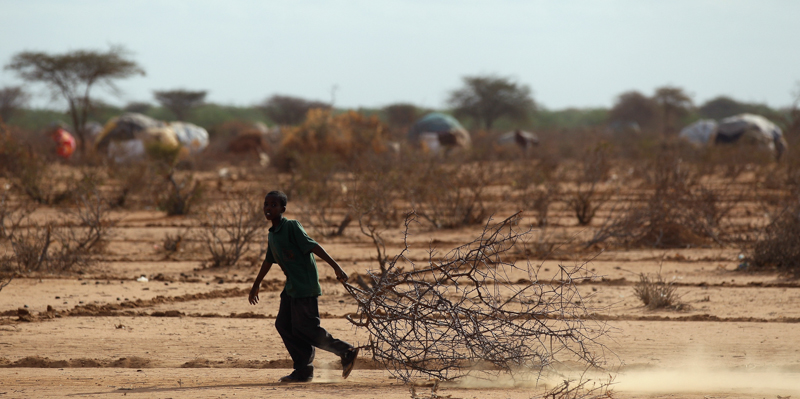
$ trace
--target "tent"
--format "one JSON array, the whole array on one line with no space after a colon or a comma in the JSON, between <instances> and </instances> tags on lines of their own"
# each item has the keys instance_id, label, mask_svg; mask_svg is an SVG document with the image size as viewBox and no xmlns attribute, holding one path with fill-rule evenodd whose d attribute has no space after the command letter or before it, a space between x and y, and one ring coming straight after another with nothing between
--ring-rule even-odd
<instances>
[{"instance_id":1,"label":"tent","mask_svg":"<svg viewBox=\"0 0 800 399\"><path fill-rule=\"evenodd\" d=\"M742 142L742 140L765 147L773 151L778 151L782 152L786 145L782 130L769 120L759 115L749 114L746 113L726 118L720 121L715 139L715 144L726 143Z\"/></svg>"},{"instance_id":2,"label":"tent","mask_svg":"<svg viewBox=\"0 0 800 399\"><path fill-rule=\"evenodd\" d=\"M176 148L181 147L186 148L191 153L197 153L203 150L208 144L208 133L204 128L185 122L178 122L166 123L138 113L127 113L109 120L95 140L95 148L99 151L107 151L109 156L119 162L123 162L144 156L146 145L155 143L161 146Z\"/></svg>"},{"instance_id":3,"label":"tent","mask_svg":"<svg viewBox=\"0 0 800 399\"><path fill-rule=\"evenodd\" d=\"M415 123L410 129L407 138L414 145L420 145L423 141L431 151L436 152L442 147L469 147L471 143L470 135L454 117L442 113L434 112L426 115Z\"/></svg>"},{"instance_id":4,"label":"tent","mask_svg":"<svg viewBox=\"0 0 800 399\"><path fill-rule=\"evenodd\" d=\"M722 119L719 123L712 120L702 120L694 123L682 129L679 136L690 141L701 145L706 144L749 144L773 152L777 157L781 156L787 145L781 129L776 125L762 116L746 113Z\"/></svg>"},{"instance_id":5,"label":"tent","mask_svg":"<svg viewBox=\"0 0 800 399\"><path fill-rule=\"evenodd\" d=\"M716 121L708 119L704 119L695 122L683 128L679 133L679 137L686 140L695 145L702 146L709 144L712 140L717 131L718 124Z\"/></svg>"}]
</instances>

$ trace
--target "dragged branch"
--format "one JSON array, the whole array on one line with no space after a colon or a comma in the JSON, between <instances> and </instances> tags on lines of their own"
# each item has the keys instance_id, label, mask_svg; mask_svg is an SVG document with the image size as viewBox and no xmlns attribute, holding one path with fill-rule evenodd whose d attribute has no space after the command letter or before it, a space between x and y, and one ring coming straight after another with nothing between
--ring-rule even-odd
<instances>
[{"instance_id":1,"label":"dragged branch","mask_svg":"<svg viewBox=\"0 0 800 399\"><path fill-rule=\"evenodd\" d=\"M477 372L495 373L520 371L540 373L553 371L564 362L577 362L588 367L601 366L604 361L601 355L606 349L597 340L608 331L605 325L586 317L591 313L578 289L578 284L594 277L583 264L573 267L562 266L550 280L539 279L539 268L505 261L502 257L520 249L531 229L520 227L521 215L516 214L494 225L490 220L478 238L451 251L437 260L434 249L426 262L420 265L407 257L409 226L416 221L413 212L405 222L405 248L387 264L384 271L369 272L372 288L366 289L348 285L347 289L358 302L359 312L356 317L347 317L351 322L368 330L374 360L384 365L390 373L405 381L419 376L450 380Z\"/></svg>"}]
</instances>

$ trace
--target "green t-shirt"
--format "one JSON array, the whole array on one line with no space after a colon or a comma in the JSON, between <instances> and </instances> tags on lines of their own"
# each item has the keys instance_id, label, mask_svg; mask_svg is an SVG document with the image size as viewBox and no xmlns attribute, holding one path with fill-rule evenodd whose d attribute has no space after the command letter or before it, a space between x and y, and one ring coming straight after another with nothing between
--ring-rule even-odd
<instances>
[{"instance_id":1,"label":"green t-shirt","mask_svg":"<svg viewBox=\"0 0 800 399\"><path fill-rule=\"evenodd\" d=\"M286 277L284 290L291 298L301 298L312 297L321 295L321 288L319 282L319 277L314 256L311 250L319 244L310 238L297 220L291 220L283 217L279 225L269 228L267 253L265 258L267 262L276 263L280 266Z\"/></svg>"}]
</instances>

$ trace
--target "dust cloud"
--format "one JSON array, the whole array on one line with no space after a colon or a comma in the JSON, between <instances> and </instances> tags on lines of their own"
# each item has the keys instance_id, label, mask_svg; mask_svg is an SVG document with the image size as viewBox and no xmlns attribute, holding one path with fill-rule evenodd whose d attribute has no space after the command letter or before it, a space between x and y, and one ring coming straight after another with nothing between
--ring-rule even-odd
<instances>
[{"instance_id":1,"label":"dust cloud","mask_svg":"<svg viewBox=\"0 0 800 399\"><path fill-rule=\"evenodd\" d=\"M629 391L655 393L686 393L695 392L699 393L724 392L769 394L784 396L795 394L800 394L800 373L766 369L754 370L711 370L707 368L692 367L673 370L657 369L630 371L617 374L612 390L623 392Z\"/></svg>"}]
</instances>

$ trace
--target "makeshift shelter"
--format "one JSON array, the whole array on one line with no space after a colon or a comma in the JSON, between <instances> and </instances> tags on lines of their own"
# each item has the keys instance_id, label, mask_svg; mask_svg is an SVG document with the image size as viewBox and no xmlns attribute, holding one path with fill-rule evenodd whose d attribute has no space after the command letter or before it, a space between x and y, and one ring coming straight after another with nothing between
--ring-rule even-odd
<instances>
[{"instance_id":1,"label":"makeshift shelter","mask_svg":"<svg viewBox=\"0 0 800 399\"><path fill-rule=\"evenodd\" d=\"M716 121L708 119L704 119L693 123L683 128L679 133L679 137L690 142L691 143L700 146L708 145L713 139L717 131L718 124Z\"/></svg>"},{"instance_id":2,"label":"makeshift shelter","mask_svg":"<svg viewBox=\"0 0 800 399\"><path fill-rule=\"evenodd\" d=\"M179 122L166 123L138 113L127 113L117 117L112 118L105 126L95 140L95 149L101 152L105 152L117 162L123 162L144 156L147 145L155 144L168 148L184 147L191 153L201 152L208 144L208 132L203 128L189 123Z\"/></svg>"},{"instance_id":3,"label":"makeshift shelter","mask_svg":"<svg viewBox=\"0 0 800 399\"><path fill-rule=\"evenodd\" d=\"M424 143L432 152L436 153L443 147L447 148L458 147L466 148L470 146L471 140L469 133L463 127L453 116L435 112L426 115L420 119L411 127L407 136L412 145L418 146Z\"/></svg>"},{"instance_id":4,"label":"makeshift shelter","mask_svg":"<svg viewBox=\"0 0 800 399\"><path fill-rule=\"evenodd\" d=\"M715 138L715 144L736 143L740 143L744 142L757 145L775 152L779 157L785 149L787 144L783 136L782 130L776 125L764 117L757 115L745 113L723 119L718 126Z\"/></svg>"},{"instance_id":5,"label":"makeshift shelter","mask_svg":"<svg viewBox=\"0 0 800 399\"><path fill-rule=\"evenodd\" d=\"M208 146L209 142L209 136L207 131L203 128L193 124L184 122L173 122L168 125L174 130L178 140L183 147L188 149L193 154L198 153Z\"/></svg>"},{"instance_id":6,"label":"makeshift shelter","mask_svg":"<svg viewBox=\"0 0 800 399\"><path fill-rule=\"evenodd\" d=\"M712 144L718 145L731 144L748 144L772 152L779 158L787 146L782 130L776 125L762 116L746 113L729 117L717 122L710 120L700 120L682 129L679 136L691 142L699 145Z\"/></svg>"},{"instance_id":7,"label":"makeshift shelter","mask_svg":"<svg viewBox=\"0 0 800 399\"><path fill-rule=\"evenodd\" d=\"M534 133L517 129L501 134L496 141L497 144L505 146L511 145L515 145L525 150L539 144L539 137Z\"/></svg>"}]
</instances>

